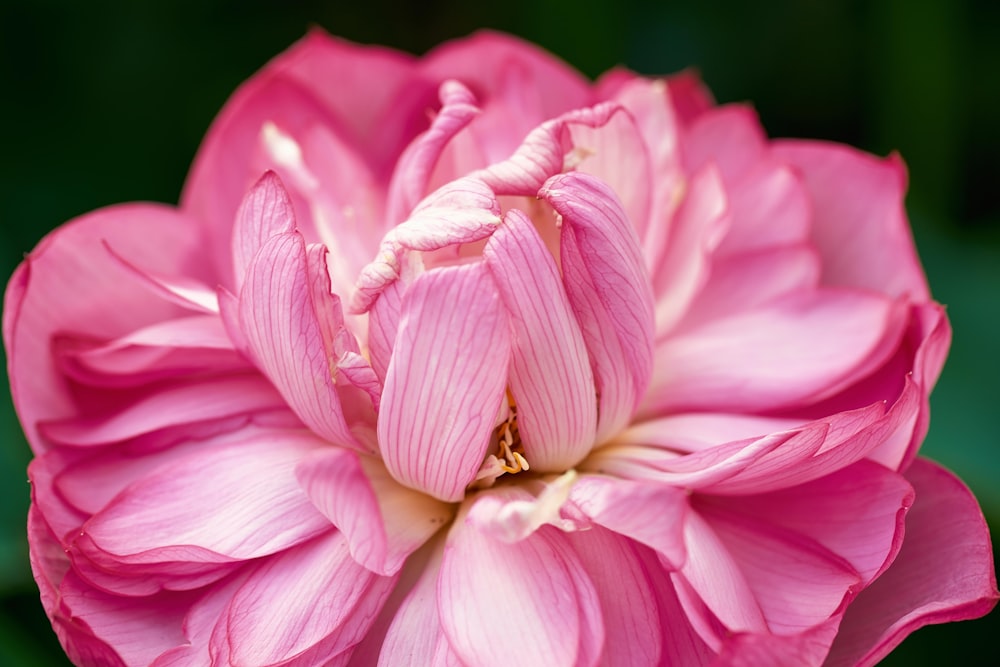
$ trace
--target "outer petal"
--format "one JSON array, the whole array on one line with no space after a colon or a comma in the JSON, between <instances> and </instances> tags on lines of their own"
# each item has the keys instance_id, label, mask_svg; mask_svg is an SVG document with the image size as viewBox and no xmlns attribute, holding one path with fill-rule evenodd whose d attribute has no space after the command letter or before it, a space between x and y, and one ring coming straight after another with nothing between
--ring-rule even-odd
<instances>
[{"instance_id":1,"label":"outer petal","mask_svg":"<svg viewBox=\"0 0 1000 667\"><path fill-rule=\"evenodd\" d=\"M474 526L457 524L449 536L438 586L438 602L442 625L455 652L467 663L485 667L515 664L560 666L593 665L599 655L591 655L589 662L581 642L603 644L603 626L599 615L600 603L593 585L584 573L583 566L562 535L554 528L544 527L521 542L509 543L491 539ZM505 633L496 631L498 623L502 629L510 622L517 641L510 641Z\"/></svg>"},{"instance_id":2,"label":"outer petal","mask_svg":"<svg viewBox=\"0 0 1000 667\"><path fill-rule=\"evenodd\" d=\"M328 346L330 321L324 317L332 309L339 309L332 295L316 289L303 239L300 235L292 233L273 236L262 247L248 273L240 297L240 314L241 326L256 362L275 385L302 420L319 435L335 443L351 447L360 447L345 420L334 380L335 360Z\"/></svg>"},{"instance_id":3,"label":"outer petal","mask_svg":"<svg viewBox=\"0 0 1000 667\"><path fill-rule=\"evenodd\" d=\"M601 442L622 427L631 416L647 387L652 370L653 320L653 300L651 287L635 232L626 218L617 197L602 183L589 175L572 173L551 178L539 192L562 217L561 255L564 281L570 301L576 313L590 354L600 400L597 442Z\"/></svg>"},{"instance_id":4,"label":"outer petal","mask_svg":"<svg viewBox=\"0 0 1000 667\"><path fill-rule=\"evenodd\" d=\"M295 433L263 432L247 440L224 444L207 451L197 451L156 471L132 485L83 526L79 544L86 555L108 562L151 563L175 560L210 563L253 558L278 551L330 528L328 520L316 511L294 477L294 469L299 460L321 444L318 440Z\"/></svg>"},{"instance_id":5,"label":"outer petal","mask_svg":"<svg viewBox=\"0 0 1000 667\"><path fill-rule=\"evenodd\" d=\"M528 218L517 210L511 210L505 217L505 222L489 240L484 250L484 256L511 318L513 345L510 379L511 389L517 404L517 421L526 457L534 471L561 471L572 467L588 453L594 441L597 416L597 405L594 382L585 344L559 276L554 260Z\"/></svg>"},{"instance_id":6,"label":"outer petal","mask_svg":"<svg viewBox=\"0 0 1000 667\"><path fill-rule=\"evenodd\" d=\"M350 557L345 538L334 530L326 535L260 563L249 575L245 583L234 594L213 634L212 646L216 659L237 667L283 664L287 660L312 654L305 664L325 664L328 659L352 647L361 640L391 590L393 579L378 576L367 571Z\"/></svg>"},{"instance_id":7,"label":"outer petal","mask_svg":"<svg viewBox=\"0 0 1000 667\"><path fill-rule=\"evenodd\" d=\"M906 295L917 301L926 301L930 296L916 253L903 206L906 176L902 161L896 156L883 160L848 147L820 142L781 141L772 149L775 155L800 169L813 203L813 238L823 258L823 284L875 289L894 297Z\"/></svg>"},{"instance_id":8,"label":"outer petal","mask_svg":"<svg viewBox=\"0 0 1000 667\"><path fill-rule=\"evenodd\" d=\"M510 351L510 332L495 285L482 262L434 270L420 276L409 289L402 302L401 322L387 374L378 422L378 441L387 469L399 482L447 501L461 500L484 458L504 395Z\"/></svg>"},{"instance_id":9,"label":"outer petal","mask_svg":"<svg viewBox=\"0 0 1000 667\"><path fill-rule=\"evenodd\" d=\"M826 665L873 665L883 658L909 634L924 625L975 618L986 614L997 604L998 594L988 531L976 501L966 487L949 472L929 461L917 459L905 474L916 490L916 500L906 517L906 533L902 548L891 566L849 606Z\"/></svg>"},{"instance_id":10,"label":"outer petal","mask_svg":"<svg viewBox=\"0 0 1000 667\"><path fill-rule=\"evenodd\" d=\"M718 320L664 341L657 350L657 371L643 412L657 414L692 409L755 411L775 410L828 397L875 369L895 352L906 322L904 307L877 296L858 292L832 291L796 294L753 311Z\"/></svg>"},{"instance_id":11,"label":"outer petal","mask_svg":"<svg viewBox=\"0 0 1000 667\"><path fill-rule=\"evenodd\" d=\"M57 369L50 345L54 334L70 334L83 338L112 340L141 327L179 315L183 311L172 303L150 297L149 288L111 258L103 242L113 243L117 253L135 264L160 273L179 274L211 281L205 270L199 228L194 221L166 207L130 204L100 210L71 222L46 237L15 272L5 294L3 328L13 400L32 446L38 454L49 447L37 433L37 422L72 416L77 408Z\"/></svg>"}]
</instances>

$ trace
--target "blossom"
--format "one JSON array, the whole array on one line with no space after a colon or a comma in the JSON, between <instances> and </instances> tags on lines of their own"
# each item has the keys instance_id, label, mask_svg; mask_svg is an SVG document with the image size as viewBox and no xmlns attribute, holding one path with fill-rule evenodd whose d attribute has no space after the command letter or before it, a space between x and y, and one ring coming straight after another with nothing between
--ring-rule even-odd
<instances>
[{"instance_id":1,"label":"blossom","mask_svg":"<svg viewBox=\"0 0 1000 667\"><path fill-rule=\"evenodd\" d=\"M843 665L875 663L916 627L986 614L998 600L989 536L975 499L954 475L916 455L928 423L928 397L946 356L951 333L944 311L930 297L901 206L906 180L901 162L818 141L769 141L745 105L716 106L693 73L653 81L618 69L591 85L560 62L512 38L485 32L441 47L422 59L336 40L315 31L240 88L214 123L195 161L179 207L129 203L92 212L56 230L29 255L8 284L3 328L15 404L32 447L31 562L46 613L70 658L79 665Z\"/></svg>"}]
</instances>

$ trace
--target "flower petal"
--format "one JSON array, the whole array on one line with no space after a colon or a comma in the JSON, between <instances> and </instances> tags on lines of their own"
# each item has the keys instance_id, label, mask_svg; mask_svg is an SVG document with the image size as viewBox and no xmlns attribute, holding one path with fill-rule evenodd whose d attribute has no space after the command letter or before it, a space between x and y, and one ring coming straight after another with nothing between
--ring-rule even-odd
<instances>
[{"instance_id":1,"label":"flower petal","mask_svg":"<svg viewBox=\"0 0 1000 667\"><path fill-rule=\"evenodd\" d=\"M240 313L241 327L257 364L271 380L302 420L318 434L334 443L350 447L360 448L344 417L333 374L336 360L328 346L330 322L326 316L331 309L339 309L334 296L328 292L324 294L316 286L317 277L310 275L310 259L302 237L295 233L273 235L262 247L249 270L240 295Z\"/></svg>"},{"instance_id":2,"label":"flower petal","mask_svg":"<svg viewBox=\"0 0 1000 667\"><path fill-rule=\"evenodd\" d=\"M877 290L892 297L908 296L917 301L928 301L929 291L915 251L903 203L906 184L905 166L897 155L882 159L845 146L814 141L779 141L772 150L774 154L800 170L813 204L812 236L822 258L824 284Z\"/></svg>"},{"instance_id":3,"label":"flower petal","mask_svg":"<svg viewBox=\"0 0 1000 667\"><path fill-rule=\"evenodd\" d=\"M825 290L820 292L795 294L758 309L712 322L663 341L657 349L656 373L642 413L651 414L702 409L754 412L769 411L830 396L876 368L896 350L906 318L903 306L873 295L851 291Z\"/></svg>"},{"instance_id":4,"label":"flower petal","mask_svg":"<svg viewBox=\"0 0 1000 667\"><path fill-rule=\"evenodd\" d=\"M375 461L363 461L352 451L330 448L299 464L296 469L297 478L315 506L343 533L348 542L351 555L358 563L378 574L393 575L401 568L407 557L451 519L454 513L452 507L424 494L400 485L387 475L383 466Z\"/></svg>"},{"instance_id":5,"label":"flower petal","mask_svg":"<svg viewBox=\"0 0 1000 667\"><path fill-rule=\"evenodd\" d=\"M367 571L350 557L345 537L335 530L277 556L259 562L230 601L212 638L212 645L221 661L231 665L245 667L282 664L287 660L312 654L309 664L317 664L352 647L361 640L390 592L395 579L379 576Z\"/></svg>"},{"instance_id":6,"label":"flower petal","mask_svg":"<svg viewBox=\"0 0 1000 667\"><path fill-rule=\"evenodd\" d=\"M123 563L154 563L178 559L209 563L253 558L279 551L330 528L329 520L316 511L294 477L296 463L323 443L301 434L264 431L187 456L164 466L133 484L82 527L80 546L88 557Z\"/></svg>"},{"instance_id":7,"label":"flower petal","mask_svg":"<svg viewBox=\"0 0 1000 667\"><path fill-rule=\"evenodd\" d=\"M464 662L485 667L515 664L558 666L593 665L581 655L581 641L603 644L603 626L599 617L600 603L595 588L585 574L579 559L556 529L544 527L524 540L512 543L492 539L473 525L459 523L451 531L444 556L437 592L441 623L452 647ZM516 633L516 641L510 641L506 632L497 632L497 626L504 628L507 623L513 624L511 631Z\"/></svg>"},{"instance_id":8,"label":"flower petal","mask_svg":"<svg viewBox=\"0 0 1000 667\"><path fill-rule=\"evenodd\" d=\"M521 211L511 210L485 246L484 256L511 319L513 344L510 377L511 390L517 405L517 426L531 470L560 471L571 468L585 456L593 445L597 418L597 405L594 382L583 337L572 312L554 260L528 218Z\"/></svg>"},{"instance_id":9,"label":"flower petal","mask_svg":"<svg viewBox=\"0 0 1000 667\"><path fill-rule=\"evenodd\" d=\"M562 218L561 254L564 284L582 330L590 355L600 400L598 430L596 442L600 443L627 423L647 387L652 371L653 331L653 302L652 291L634 229L630 225L615 194L594 177L577 172L554 177L539 191L539 195L548 201Z\"/></svg>"},{"instance_id":10,"label":"flower petal","mask_svg":"<svg viewBox=\"0 0 1000 667\"><path fill-rule=\"evenodd\" d=\"M280 179L274 172L268 171L260 178L243 199L237 212L233 229L232 244L234 279L237 289L242 286L245 274L252 264L257 253L266 242L274 235L295 231L295 219L291 201Z\"/></svg>"},{"instance_id":11,"label":"flower petal","mask_svg":"<svg viewBox=\"0 0 1000 667\"><path fill-rule=\"evenodd\" d=\"M985 615L996 605L998 598L989 534L981 512L969 490L948 471L927 460L916 459L904 475L916 490L916 499L906 518L906 533L901 550L892 565L849 606L827 663L831 667L853 665L873 665L883 658L909 634L924 625L976 618Z\"/></svg>"},{"instance_id":12,"label":"flower petal","mask_svg":"<svg viewBox=\"0 0 1000 667\"><path fill-rule=\"evenodd\" d=\"M397 481L446 501L460 500L483 460L504 396L510 352L510 332L495 285L482 262L436 269L418 277L403 298L399 329L386 378L378 422L378 442L387 468Z\"/></svg>"}]
</instances>

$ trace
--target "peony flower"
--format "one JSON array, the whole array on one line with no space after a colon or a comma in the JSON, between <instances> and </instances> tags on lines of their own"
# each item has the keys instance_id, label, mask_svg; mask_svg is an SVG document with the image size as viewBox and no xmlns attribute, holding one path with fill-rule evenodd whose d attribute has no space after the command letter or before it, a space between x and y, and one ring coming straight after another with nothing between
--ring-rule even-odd
<instances>
[{"instance_id":1,"label":"peony flower","mask_svg":"<svg viewBox=\"0 0 1000 667\"><path fill-rule=\"evenodd\" d=\"M654 80L615 70L592 85L551 57L507 36L481 34L443 46L422 59L337 41L317 31L282 55L237 91L212 127L195 161L179 207L129 203L88 214L55 231L26 258L6 289L4 328L14 400L32 448L31 562L46 612L70 659L79 665L870 665L921 625L985 615L998 600L989 536L976 501L955 476L916 454L928 425L928 396L946 356L951 332L943 309L932 301L907 228L902 162L814 141L769 141L745 105L716 106L692 73Z\"/></svg>"}]
</instances>

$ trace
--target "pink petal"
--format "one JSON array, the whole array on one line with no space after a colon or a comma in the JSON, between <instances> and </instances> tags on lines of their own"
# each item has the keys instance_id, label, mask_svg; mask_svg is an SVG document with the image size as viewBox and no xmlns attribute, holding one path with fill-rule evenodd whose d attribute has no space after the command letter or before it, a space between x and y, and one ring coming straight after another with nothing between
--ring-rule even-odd
<instances>
[{"instance_id":1,"label":"pink petal","mask_svg":"<svg viewBox=\"0 0 1000 667\"><path fill-rule=\"evenodd\" d=\"M191 276L159 273L138 265L118 253L106 240L105 248L113 261L132 274L136 280L144 284L151 293L166 301L172 302L185 309L200 313L217 314L218 308L215 291L207 284Z\"/></svg>"},{"instance_id":2,"label":"pink petal","mask_svg":"<svg viewBox=\"0 0 1000 667\"><path fill-rule=\"evenodd\" d=\"M280 179L274 172L268 171L257 182L243 199L237 212L232 234L232 247L235 285L238 289L242 284L246 273L260 249L274 235L292 232L295 228L295 219L291 201Z\"/></svg>"},{"instance_id":3,"label":"pink petal","mask_svg":"<svg viewBox=\"0 0 1000 667\"><path fill-rule=\"evenodd\" d=\"M656 328L657 337L661 338L674 328L694 302L699 291L708 279L712 254L723 238L729 223L727 215L729 204L720 174L714 166L708 165L693 175L686 187L686 192L669 227L658 235L645 239L646 261L651 270L652 285L655 296Z\"/></svg>"},{"instance_id":4,"label":"pink petal","mask_svg":"<svg viewBox=\"0 0 1000 667\"><path fill-rule=\"evenodd\" d=\"M596 442L600 443L627 423L647 387L652 370L653 318L652 292L634 230L629 224L615 195L603 183L586 174L572 173L552 178L538 194L548 201L562 218L561 252L564 284L580 325L590 354L597 390L600 397L598 430Z\"/></svg>"},{"instance_id":5,"label":"pink petal","mask_svg":"<svg viewBox=\"0 0 1000 667\"><path fill-rule=\"evenodd\" d=\"M689 561L682 571L724 623L737 622L731 629L786 634L802 632L832 616L862 585L861 578L848 562L802 534L785 530L752 515L701 504L695 499L692 506L707 522L712 532L712 551L703 550L702 545L689 543ZM759 607L767 628L744 622L731 614L737 609L750 610ZM737 587L729 594L727 579L746 584L746 588ZM693 541L708 540L706 530ZM691 577L689 571L698 571L698 577Z\"/></svg>"},{"instance_id":6,"label":"pink petal","mask_svg":"<svg viewBox=\"0 0 1000 667\"><path fill-rule=\"evenodd\" d=\"M350 558L345 538L334 530L325 535L259 563L234 595L212 637L212 645L219 658L234 666L272 665L311 653L309 664L316 664L353 646L361 640L391 590L394 579L373 575Z\"/></svg>"},{"instance_id":7,"label":"pink petal","mask_svg":"<svg viewBox=\"0 0 1000 667\"><path fill-rule=\"evenodd\" d=\"M713 663L713 667L756 667L764 664L770 667L801 667L805 665L821 665L838 630L839 617L834 617L803 632L789 635L759 634L738 634L728 637L724 643L720 654Z\"/></svg>"},{"instance_id":8,"label":"pink petal","mask_svg":"<svg viewBox=\"0 0 1000 667\"><path fill-rule=\"evenodd\" d=\"M357 667L367 667L375 663L373 658L377 656L377 664L382 667L393 667L400 664L429 665L436 667L464 667L463 663L454 652L449 643L440 622L437 593L443 550L443 540L438 540L438 544L421 568L419 576L394 613L384 638L377 650L373 646L368 661L357 662Z\"/></svg>"},{"instance_id":9,"label":"pink petal","mask_svg":"<svg viewBox=\"0 0 1000 667\"><path fill-rule=\"evenodd\" d=\"M909 634L924 625L976 618L985 615L997 604L998 596L989 533L981 512L969 490L949 472L929 461L917 458L905 474L916 491L916 500L906 517L906 532L901 550L892 565L849 606L826 665L873 665L883 658Z\"/></svg>"},{"instance_id":10,"label":"pink petal","mask_svg":"<svg viewBox=\"0 0 1000 667\"><path fill-rule=\"evenodd\" d=\"M595 523L616 533L652 548L666 562L678 568L686 558L683 529L687 508L687 492L682 489L666 485L620 479L595 475L584 475L574 484L569 499L581 512Z\"/></svg>"},{"instance_id":11,"label":"pink petal","mask_svg":"<svg viewBox=\"0 0 1000 667\"><path fill-rule=\"evenodd\" d=\"M500 222L500 209L493 192L483 181L473 178L464 178L447 184L424 199L413 211L409 219L393 228L383 239L378 257L362 269L357 281L357 290L351 300L351 312L360 313L367 311L382 292L402 275L405 254L413 250L427 252L482 240L492 234Z\"/></svg>"},{"instance_id":12,"label":"pink petal","mask_svg":"<svg viewBox=\"0 0 1000 667\"><path fill-rule=\"evenodd\" d=\"M561 471L572 467L584 457L593 445L598 411L594 382L583 337L572 312L554 260L528 218L519 211L511 210L484 248L484 256L511 319L513 345L510 378L511 390L517 403L517 425L532 471Z\"/></svg>"},{"instance_id":13,"label":"pink petal","mask_svg":"<svg viewBox=\"0 0 1000 667\"><path fill-rule=\"evenodd\" d=\"M777 157L800 169L813 203L812 237L822 256L823 284L878 290L892 297L908 296L917 301L928 300L928 289L915 250L903 203L906 181L905 169L900 158L895 155L883 160L842 145L803 141L780 141L772 150Z\"/></svg>"},{"instance_id":14,"label":"pink petal","mask_svg":"<svg viewBox=\"0 0 1000 667\"><path fill-rule=\"evenodd\" d=\"M257 364L272 381L298 416L318 434L332 442L350 447L360 447L345 420L335 386L332 350L328 349L330 309L340 308L332 294L323 294L316 286L317 277L310 275L308 254L301 236L293 233L273 236L264 244L247 274L240 297L241 326Z\"/></svg>"},{"instance_id":15,"label":"pink petal","mask_svg":"<svg viewBox=\"0 0 1000 667\"><path fill-rule=\"evenodd\" d=\"M670 626L668 639L660 623L660 610L648 576L630 541L601 528L597 527L587 531L568 533L566 537L583 566L595 588L599 599L604 626L604 646L600 664L619 665L623 667L659 664L665 637L668 642L675 641L675 627Z\"/></svg>"},{"instance_id":16,"label":"pink petal","mask_svg":"<svg viewBox=\"0 0 1000 667\"><path fill-rule=\"evenodd\" d=\"M200 374L217 374L250 369L245 358L233 349L233 345L219 317L215 316L193 316L164 321L142 328L106 344L95 346L67 339L56 340L54 353L62 357L61 365L66 373L78 381L92 386L111 387L137 386L177 376L196 376Z\"/></svg>"},{"instance_id":17,"label":"pink petal","mask_svg":"<svg viewBox=\"0 0 1000 667\"><path fill-rule=\"evenodd\" d=\"M13 275L5 293L3 328L13 399L29 441L36 452L44 452L48 446L37 432L37 422L69 417L76 413L75 403L57 370L50 346L54 333L98 340L112 340L139 328L174 317L183 312L176 305L151 297L148 288L110 258L103 242L113 243L118 253L136 265L161 273L176 272L180 266L190 268L188 275L208 281L211 275L203 270L202 245L197 222L165 207L135 204L102 209L64 225L41 242ZM82 292L90 295L85 300L78 297Z\"/></svg>"},{"instance_id":18,"label":"pink petal","mask_svg":"<svg viewBox=\"0 0 1000 667\"><path fill-rule=\"evenodd\" d=\"M508 324L496 288L484 264L476 263L437 269L419 276L404 296L397 338L387 373L378 424L378 441L388 471L401 483L449 502L461 499L483 460L504 396L511 343Z\"/></svg>"},{"instance_id":19,"label":"pink petal","mask_svg":"<svg viewBox=\"0 0 1000 667\"><path fill-rule=\"evenodd\" d=\"M519 664L560 666L592 665L599 655L588 661L581 654L581 643L602 645L604 635L599 613L600 603L594 586L584 573L582 563L559 532L550 528L543 528L521 542L509 543L491 539L473 526L458 524L452 531L445 551L437 593L441 622L452 648L464 662L483 666ZM517 641L510 642L505 632L497 632L507 623L516 624Z\"/></svg>"},{"instance_id":20,"label":"pink petal","mask_svg":"<svg viewBox=\"0 0 1000 667\"><path fill-rule=\"evenodd\" d=\"M389 477L382 465L376 461L364 462L353 452L331 448L298 464L295 475L313 503L345 536L352 556L358 563L377 574L392 575L400 569L408 556L419 547L452 518L454 511L452 507L424 494L402 486Z\"/></svg>"},{"instance_id":21,"label":"pink petal","mask_svg":"<svg viewBox=\"0 0 1000 667\"><path fill-rule=\"evenodd\" d=\"M749 412L778 409L830 396L879 366L895 351L905 323L901 305L866 293L830 290L813 293L796 294L764 307L710 323L664 341L657 350L657 370L643 413L651 414L699 409L743 411Z\"/></svg>"},{"instance_id":22,"label":"pink petal","mask_svg":"<svg viewBox=\"0 0 1000 667\"><path fill-rule=\"evenodd\" d=\"M300 433L262 432L240 440L197 452L164 466L129 487L82 527L80 546L88 557L111 562L154 563L179 559L195 562L216 563L253 558L279 551L329 529L329 521L315 510L295 478L294 470L299 460L322 444Z\"/></svg>"},{"instance_id":23,"label":"pink petal","mask_svg":"<svg viewBox=\"0 0 1000 667\"><path fill-rule=\"evenodd\" d=\"M756 114L749 106L727 105L713 108L699 115L690 125L683 141L683 154L688 173L693 173L710 162L720 169L724 181L728 184L735 181L742 176L753 166L759 163L767 149L767 140Z\"/></svg>"},{"instance_id":24,"label":"pink petal","mask_svg":"<svg viewBox=\"0 0 1000 667\"><path fill-rule=\"evenodd\" d=\"M405 220L416 204L424 197L434 167L448 142L480 113L474 96L463 84L456 81L450 80L443 83L439 89L440 109L429 128L415 139L399 158L389 187L387 213L387 224L394 225Z\"/></svg>"},{"instance_id":25,"label":"pink petal","mask_svg":"<svg viewBox=\"0 0 1000 667\"><path fill-rule=\"evenodd\" d=\"M859 574L863 583L871 581L892 561L902 542L903 519L913 500L913 490L900 475L867 461L861 461L837 472L801 485L773 492L722 498L705 495L699 495L699 503L723 506L730 512L783 528L814 540L847 561Z\"/></svg>"}]
</instances>

